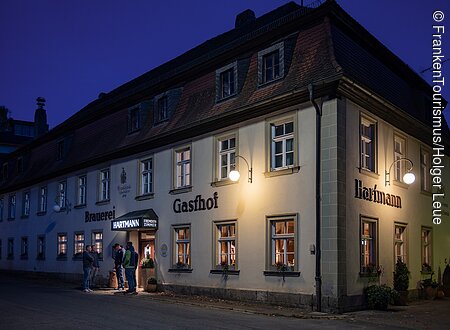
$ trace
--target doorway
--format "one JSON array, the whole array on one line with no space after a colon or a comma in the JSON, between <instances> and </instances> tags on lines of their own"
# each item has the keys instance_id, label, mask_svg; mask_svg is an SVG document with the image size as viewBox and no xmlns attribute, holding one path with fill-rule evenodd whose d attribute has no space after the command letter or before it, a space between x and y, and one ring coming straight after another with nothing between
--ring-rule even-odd
<instances>
[{"instance_id":1,"label":"doorway","mask_svg":"<svg viewBox=\"0 0 450 330\"><path fill-rule=\"evenodd\" d=\"M138 280L138 287L145 289L148 279L155 276L156 272L155 270L156 266L155 259L155 230L149 231L138 231L138 249L139 257ZM154 262L152 263L149 259L150 259ZM153 268L148 267L152 266L153 263Z\"/></svg>"}]
</instances>

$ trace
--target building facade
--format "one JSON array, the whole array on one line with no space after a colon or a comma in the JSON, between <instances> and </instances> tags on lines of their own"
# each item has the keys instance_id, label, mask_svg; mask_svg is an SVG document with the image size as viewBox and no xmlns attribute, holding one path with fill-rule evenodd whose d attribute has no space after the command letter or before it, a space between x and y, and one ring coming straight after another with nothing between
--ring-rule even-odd
<instances>
[{"instance_id":1,"label":"building facade","mask_svg":"<svg viewBox=\"0 0 450 330\"><path fill-rule=\"evenodd\" d=\"M94 101L58 127L9 156L1 187L0 232L0 270L54 273L67 277L82 276L80 257L86 244L94 244L102 254L100 274L106 278L113 267L112 245L132 240L142 258L151 257L155 260L157 280L161 287L185 293L204 294L298 306L312 306L316 298L316 259L320 255L323 310L343 311L363 307L364 289L375 271L382 270L378 282L392 285L392 271L397 258L404 259L411 272L410 291L417 289L417 283L432 270L442 269L450 251L448 202L442 201L440 226L433 224L432 128L430 87L339 7L333 0L308 8L289 3L257 19L249 10L237 16L236 28L143 75ZM320 218L320 252L316 242L316 194L315 183L318 167L321 171ZM416 181L408 186L401 177L411 169L406 158L412 162ZM317 109L321 112L320 145L316 139ZM442 173L441 193L450 182L449 171ZM448 148L448 128L443 117L442 140ZM238 181L231 181L228 174L237 168L241 175ZM320 164L316 164L316 147L320 147ZM450 165L447 153L442 159L447 170ZM20 172L16 163L20 156L23 163Z\"/></svg>"}]
</instances>

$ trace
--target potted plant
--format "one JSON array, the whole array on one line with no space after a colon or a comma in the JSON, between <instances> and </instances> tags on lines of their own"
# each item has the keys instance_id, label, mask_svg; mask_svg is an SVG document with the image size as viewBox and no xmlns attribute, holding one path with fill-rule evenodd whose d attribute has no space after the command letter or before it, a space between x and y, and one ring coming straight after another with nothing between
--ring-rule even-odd
<instances>
[{"instance_id":1,"label":"potted plant","mask_svg":"<svg viewBox=\"0 0 450 330\"><path fill-rule=\"evenodd\" d=\"M228 278L229 265L228 262L224 261L221 262L222 275L224 280L227 280Z\"/></svg>"},{"instance_id":2,"label":"potted plant","mask_svg":"<svg viewBox=\"0 0 450 330\"><path fill-rule=\"evenodd\" d=\"M157 290L157 281L154 277L150 277L147 281L147 285L146 290L148 292L156 292Z\"/></svg>"},{"instance_id":3,"label":"potted plant","mask_svg":"<svg viewBox=\"0 0 450 330\"><path fill-rule=\"evenodd\" d=\"M149 257L147 257L141 261L140 268L140 274L139 283L143 283L142 287L145 287L145 284L149 279L150 278L155 276L155 264L153 259Z\"/></svg>"},{"instance_id":4,"label":"potted plant","mask_svg":"<svg viewBox=\"0 0 450 330\"><path fill-rule=\"evenodd\" d=\"M450 297L450 264L446 264L446 266L443 273L442 278L443 290L446 297Z\"/></svg>"},{"instance_id":5,"label":"potted plant","mask_svg":"<svg viewBox=\"0 0 450 330\"><path fill-rule=\"evenodd\" d=\"M145 258L147 259L143 259L141 263L141 268L155 268L154 260L151 258Z\"/></svg>"},{"instance_id":6,"label":"potted plant","mask_svg":"<svg viewBox=\"0 0 450 330\"><path fill-rule=\"evenodd\" d=\"M367 288L366 291L368 306L370 309L383 310L387 310L389 304L392 299L395 295L395 290L393 290L389 287L384 284L382 285L372 285Z\"/></svg>"},{"instance_id":7,"label":"potted plant","mask_svg":"<svg viewBox=\"0 0 450 330\"><path fill-rule=\"evenodd\" d=\"M410 273L406 265L399 257L395 266L394 277L394 288L398 293L398 299L394 302L398 305L405 306L407 302L408 297L409 279L409 275Z\"/></svg>"},{"instance_id":8,"label":"potted plant","mask_svg":"<svg viewBox=\"0 0 450 330\"><path fill-rule=\"evenodd\" d=\"M432 278L433 274L432 273L430 279L425 279L421 281L421 285L423 294L423 298L430 300L436 299L435 298L437 294L438 283L434 280Z\"/></svg>"}]
</instances>

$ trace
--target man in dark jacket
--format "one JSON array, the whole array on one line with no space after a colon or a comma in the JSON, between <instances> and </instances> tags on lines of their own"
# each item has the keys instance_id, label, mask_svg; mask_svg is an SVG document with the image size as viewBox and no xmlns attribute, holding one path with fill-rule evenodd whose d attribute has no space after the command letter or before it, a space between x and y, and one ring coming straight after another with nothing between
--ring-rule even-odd
<instances>
[{"instance_id":1,"label":"man in dark jacket","mask_svg":"<svg viewBox=\"0 0 450 330\"><path fill-rule=\"evenodd\" d=\"M83 278L84 292L91 292L90 285L91 275L94 259L92 255L91 254L92 248L91 250L91 245L86 245L86 249L83 253Z\"/></svg>"},{"instance_id":2,"label":"man in dark jacket","mask_svg":"<svg viewBox=\"0 0 450 330\"><path fill-rule=\"evenodd\" d=\"M123 270L122 266L124 257L125 250L124 249L120 244L116 243L114 246L115 251L114 260L115 267L117 279L118 281L118 286L117 290L123 290L124 288L124 283Z\"/></svg>"},{"instance_id":3,"label":"man in dark jacket","mask_svg":"<svg viewBox=\"0 0 450 330\"><path fill-rule=\"evenodd\" d=\"M126 246L126 250L123 265L125 269L125 273L128 284L129 290L125 293L137 294L136 289L136 285L135 276L136 268L135 251L132 242L128 242Z\"/></svg>"},{"instance_id":4,"label":"man in dark jacket","mask_svg":"<svg viewBox=\"0 0 450 330\"><path fill-rule=\"evenodd\" d=\"M92 273L91 276L91 287L95 287L96 286L96 282L95 280L100 268L99 263L99 253L94 245L91 246L92 251L92 253L91 251L94 260L93 263Z\"/></svg>"}]
</instances>

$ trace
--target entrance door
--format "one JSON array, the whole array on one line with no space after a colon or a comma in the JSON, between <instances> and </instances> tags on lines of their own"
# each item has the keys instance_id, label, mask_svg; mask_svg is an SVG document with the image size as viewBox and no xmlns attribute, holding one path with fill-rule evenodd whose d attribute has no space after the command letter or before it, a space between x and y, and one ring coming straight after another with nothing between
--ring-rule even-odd
<instances>
[{"instance_id":1,"label":"entrance door","mask_svg":"<svg viewBox=\"0 0 450 330\"><path fill-rule=\"evenodd\" d=\"M150 268L142 267L149 264L148 259L152 259L154 267L156 266L154 256L155 258L155 231L145 231L139 232L139 251L138 249L139 257L139 264L138 287L145 288L149 277L155 277L155 268Z\"/></svg>"}]
</instances>

